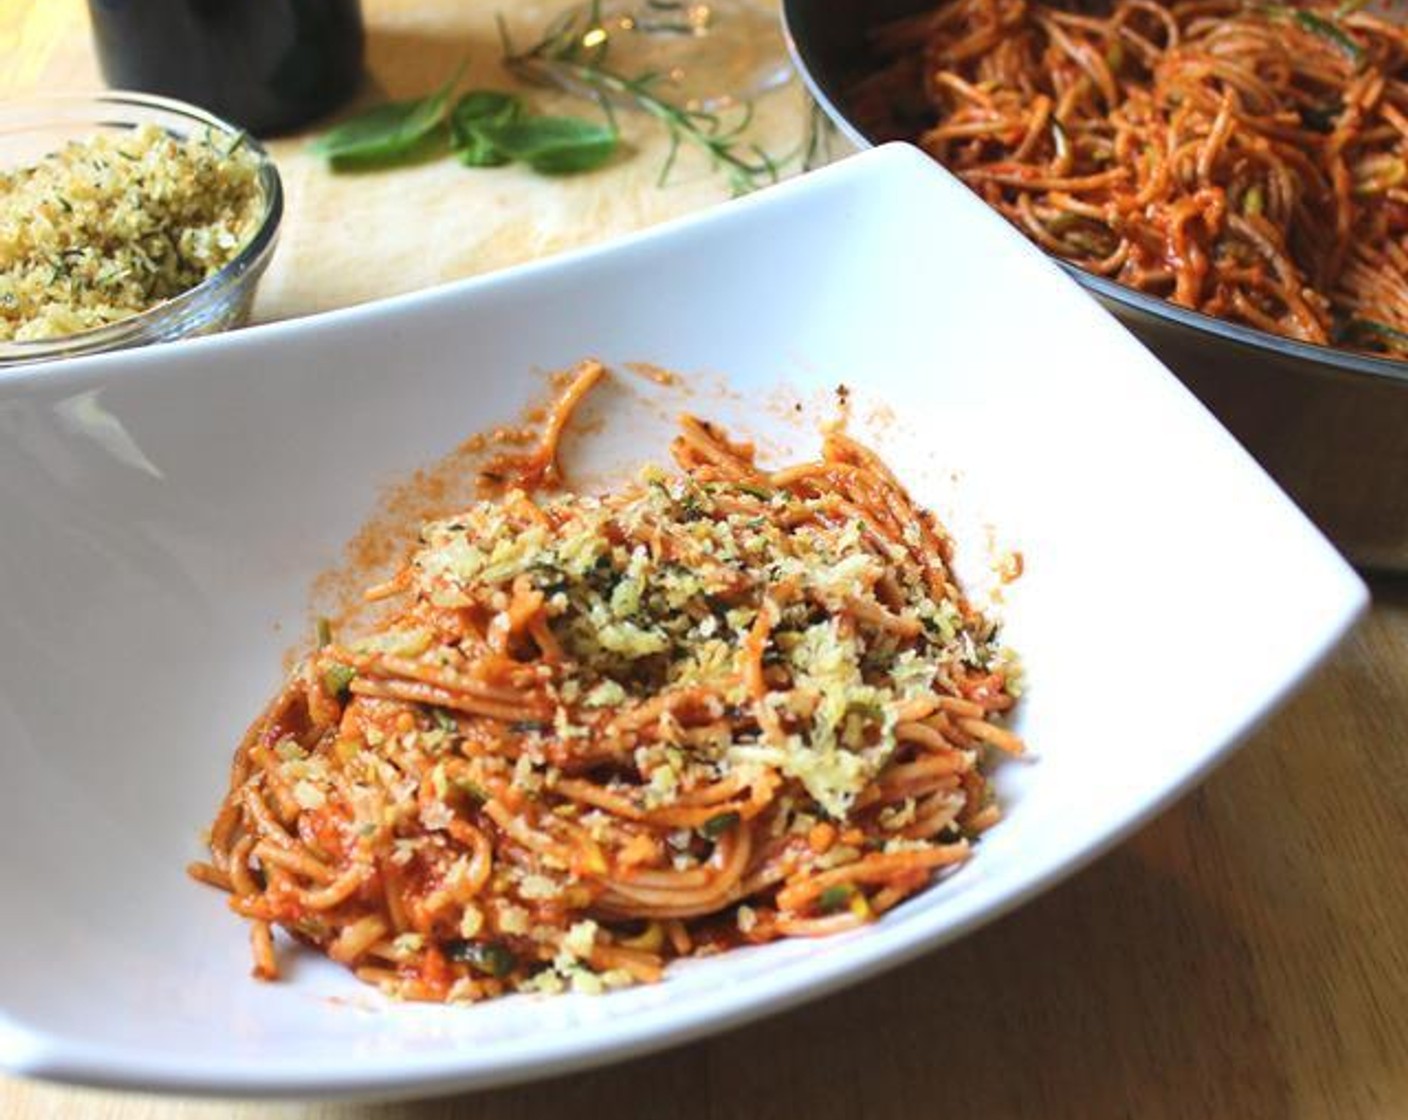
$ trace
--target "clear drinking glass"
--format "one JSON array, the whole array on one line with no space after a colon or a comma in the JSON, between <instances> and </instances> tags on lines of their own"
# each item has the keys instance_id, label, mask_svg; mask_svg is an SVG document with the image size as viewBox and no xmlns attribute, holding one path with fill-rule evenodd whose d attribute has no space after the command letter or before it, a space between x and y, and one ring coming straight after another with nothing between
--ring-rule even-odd
<instances>
[{"instance_id":1,"label":"clear drinking glass","mask_svg":"<svg viewBox=\"0 0 1408 1120\"><path fill-rule=\"evenodd\" d=\"M600 0L581 6L579 20L594 45L607 44L613 69L625 74L658 74L658 92L675 103L712 111L750 99L787 81L791 72L775 4L764 0Z\"/></svg>"}]
</instances>

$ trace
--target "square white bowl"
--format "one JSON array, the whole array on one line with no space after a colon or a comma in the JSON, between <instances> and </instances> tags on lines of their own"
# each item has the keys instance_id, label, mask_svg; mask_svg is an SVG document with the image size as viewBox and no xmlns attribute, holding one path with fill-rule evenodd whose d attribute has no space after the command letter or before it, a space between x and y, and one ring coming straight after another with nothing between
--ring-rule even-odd
<instances>
[{"instance_id":1,"label":"square white bowl","mask_svg":"<svg viewBox=\"0 0 1408 1120\"><path fill-rule=\"evenodd\" d=\"M63 1080L196 1092L396 1096L505 1083L641 1052L786 1007L894 965L974 928L1087 862L1196 781L1305 677L1364 610L1366 589L1328 544L1176 380L1066 277L944 172L911 150L895 146L611 246L367 307L207 340L77 361L0 377L0 815L9 838L0 857L0 1068ZM855 419L914 493L949 518L969 572L986 567L997 544L1021 550L1027 569L1000 606L1030 680L1017 723L1036 753L998 778L1007 816L956 874L857 935L768 946L673 968L660 985L596 997L515 998L469 1008L390 1004L312 953L298 956L284 983L249 979L245 925L182 873L221 794L237 737L277 684L282 654L304 630L310 579L335 562L383 487L542 396L542 372L588 357L655 363L736 391L689 402L740 430L795 449L807 442L773 405L820 396L839 381L856 389ZM666 455L655 404L612 419L629 401L620 390L597 405L608 425L576 440L574 454L599 472Z\"/></svg>"}]
</instances>

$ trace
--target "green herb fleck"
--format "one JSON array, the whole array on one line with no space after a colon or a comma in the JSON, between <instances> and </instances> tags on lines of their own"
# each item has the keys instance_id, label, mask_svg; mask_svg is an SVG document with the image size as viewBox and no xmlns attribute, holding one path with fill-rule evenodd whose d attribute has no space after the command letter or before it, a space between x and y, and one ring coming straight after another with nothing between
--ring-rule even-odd
<instances>
[{"instance_id":1,"label":"green herb fleck","mask_svg":"<svg viewBox=\"0 0 1408 1120\"><path fill-rule=\"evenodd\" d=\"M700 827L699 831L706 839L717 840L741 821L740 813L734 811L722 813L710 818Z\"/></svg>"},{"instance_id":2,"label":"green herb fleck","mask_svg":"<svg viewBox=\"0 0 1408 1120\"><path fill-rule=\"evenodd\" d=\"M322 681L325 691L331 695L340 697L346 693L356 675L356 671L353 667L339 663L335 663L324 670Z\"/></svg>"},{"instance_id":3,"label":"green herb fleck","mask_svg":"<svg viewBox=\"0 0 1408 1120\"><path fill-rule=\"evenodd\" d=\"M444 945L445 956L451 960L466 964L478 971L500 980L509 975L517 964L516 956L506 947L498 943L483 943L458 939L447 941Z\"/></svg>"},{"instance_id":4,"label":"green herb fleck","mask_svg":"<svg viewBox=\"0 0 1408 1120\"><path fill-rule=\"evenodd\" d=\"M1374 320L1355 318L1345 323L1341 331L1339 340L1361 345L1371 341L1378 343L1385 349L1396 354L1408 354L1408 333L1387 324Z\"/></svg>"},{"instance_id":5,"label":"green herb fleck","mask_svg":"<svg viewBox=\"0 0 1408 1120\"><path fill-rule=\"evenodd\" d=\"M1328 133L1333 131L1337 120L1343 109L1343 105L1337 102L1333 102L1317 106L1305 106L1300 109L1300 114L1303 124L1310 130L1321 133Z\"/></svg>"},{"instance_id":6,"label":"green herb fleck","mask_svg":"<svg viewBox=\"0 0 1408 1120\"><path fill-rule=\"evenodd\" d=\"M1320 37L1346 54L1357 67L1362 67L1365 61L1365 50L1337 24L1313 12L1302 10L1296 10L1292 17L1297 24L1307 31Z\"/></svg>"},{"instance_id":7,"label":"green herb fleck","mask_svg":"<svg viewBox=\"0 0 1408 1120\"><path fill-rule=\"evenodd\" d=\"M448 733L452 733L458 730L458 722L451 713L441 707L431 707L432 718L439 729Z\"/></svg>"}]
</instances>

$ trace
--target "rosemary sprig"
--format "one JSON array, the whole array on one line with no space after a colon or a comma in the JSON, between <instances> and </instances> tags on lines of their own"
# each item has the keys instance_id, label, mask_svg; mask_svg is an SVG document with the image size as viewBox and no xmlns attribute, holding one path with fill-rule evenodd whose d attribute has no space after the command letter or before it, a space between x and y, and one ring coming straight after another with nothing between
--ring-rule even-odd
<instances>
[{"instance_id":1,"label":"rosemary sprig","mask_svg":"<svg viewBox=\"0 0 1408 1120\"><path fill-rule=\"evenodd\" d=\"M518 77L532 83L555 85L594 99L614 123L613 102L630 104L657 120L666 130L671 144L660 173L659 184L666 184L683 147L695 148L707 156L712 167L724 172L736 196L778 181L785 166L794 159L807 156L813 139L810 134L798 151L778 159L744 136L753 118L753 105L747 101L727 116L675 102L659 90L663 75L657 73L625 74L609 65L609 37L601 28L600 0L595 0L584 10L571 10L550 24L539 41L521 50L514 47L502 16L497 18L505 66Z\"/></svg>"}]
</instances>

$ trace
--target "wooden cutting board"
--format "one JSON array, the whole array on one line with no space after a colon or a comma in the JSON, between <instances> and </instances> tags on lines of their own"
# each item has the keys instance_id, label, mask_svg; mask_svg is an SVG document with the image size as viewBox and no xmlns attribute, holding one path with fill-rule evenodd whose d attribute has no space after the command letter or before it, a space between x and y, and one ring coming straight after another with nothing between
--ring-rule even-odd
<instances>
[{"instance_id":1,"label":"wooden cutting board","mask_svg":"<svg viewBox=\"0 0 1408 1120\"><path fill-rule=\"evenodd\" d=\"M323 126L269 144L283 178L288 204L280 243L255 305L255 321L275 320L348 306L471 276L638 230L731 198L729 183L702 156L686 151L664 186L658 180L670 147L663 127L638 112L618 113L624 144L620 156L601 170L576 176L547 178L518 167L469 170L450 158L389 170L336 175L307 149L308 139ZM371 0L365 4L368 26L367 78L358 99L337 116L382 100L420 95L434 89L465 63L463 88L521 89L536 110L593 116L596 108L551 89L525 88L502 68L496 13L502 11L516 43L529 43L566 5L557 0ZM84 0L0 0L0 98L103 89L91 46ZM808 101L797 81L759 99L747 139L780 156L798 149L813 125ZM786 163L786 175L800 170L800 159Z\"/></svg>"}]
</instances>

